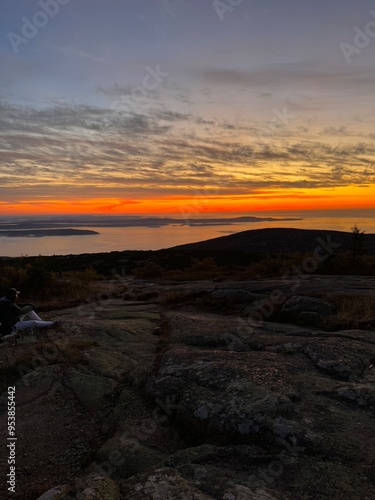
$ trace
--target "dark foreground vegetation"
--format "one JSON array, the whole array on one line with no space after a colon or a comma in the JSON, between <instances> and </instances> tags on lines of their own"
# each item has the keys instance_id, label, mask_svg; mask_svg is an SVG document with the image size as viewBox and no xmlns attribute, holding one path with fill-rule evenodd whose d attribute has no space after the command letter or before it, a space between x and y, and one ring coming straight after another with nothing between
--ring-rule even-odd
<instances>
[{"instance_id":1,"label":"dark foreground vegetation","mask_svg":"<svg viewBox=\"0 0 375 500\"><path fill-rule=\"evenodd\" d=\"M17 415L17 489L13 500L33 500L50 498L136 500L147 498L180 499L349 499L358 500L375 498L374 468L375 356L375 277L358 275L372 273L374 255L366 252L365 239L360 230L349 236L349 246L338 245L336 237L322 233L320 242L301 231L286 252L281 239L278 245L273 232L244 234L250 249L223 248L229 240L151 252L122 252L103 254L6 259L1 260L1 286L17 286L25 299L30 298L47 310L42 317L62 320L61 327L9 339L0 343L0 435L6 435L8 428L8 387L15 387ZM0 473L4 478L10 469L5 453L0 454ZM272 245L267 246L267 234L272 237ZM258 244L265 250L253 251Z\"/></svg>"},{"instance_id":2,"label":"dark foreground vegetation","mask_svg":"<svg viewBox=\"0 0 375 500\"><path fill-rule=\"evenodd\" d=\"M92 291L94 282L111 279L115 280L122 276L134 276L140 279L157 279L187 281L192 280L250 280L288 275L314 274L333 275L354 275L371 276L375 275L375 235L366 235L354 226L352 233L285 229L272 229L248 231L203 242L155 251L130 251L60 256L49 256L6 258L0 259L0 288L4 289L12 285L22 290L24 298L34 298L46 301L53 298L68 301L69 305L88 296ZM316 248L323 257L314 261Z\"/></svg>"}]
</instances>

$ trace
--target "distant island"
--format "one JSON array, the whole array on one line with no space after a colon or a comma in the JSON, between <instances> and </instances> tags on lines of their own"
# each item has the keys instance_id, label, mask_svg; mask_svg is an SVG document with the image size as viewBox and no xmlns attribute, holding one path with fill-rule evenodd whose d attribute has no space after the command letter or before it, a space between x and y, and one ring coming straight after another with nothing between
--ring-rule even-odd
<instances>
[{"instance_id":1,"label":"distant island","mask_svg":"<svg viewBox=\"0 0 375 500\"><path fill-rule=\"evenodd\" d=\"M0 234L5 231L8 232L17 230L46 229L60 229L62 225L72 227L137 227L161 227L173 225L186 226L209 226L232 225L239 225L245 223L275 222L286 221L294 221L303 220L300 218L289 218L257 217L253 216L233 217L194 218L187 214L180 217L135 216L82 215L62 216L42 216L30 218L8 217L0 218Z\"/></svg>"},{"instance_id":2,"label":"distant island","mask_svg":"<svg viewBox=\"0 0 375 500\"><path fill-rule=\"evenodd\" d=\"M65 229L40 229L18 230L0 230L0 236L11 237L36 237L59 236L71 236L92 235L96 235L101 233L93 230L83 230L77 229L67 228Z\"/></svg>"}]
</instances>

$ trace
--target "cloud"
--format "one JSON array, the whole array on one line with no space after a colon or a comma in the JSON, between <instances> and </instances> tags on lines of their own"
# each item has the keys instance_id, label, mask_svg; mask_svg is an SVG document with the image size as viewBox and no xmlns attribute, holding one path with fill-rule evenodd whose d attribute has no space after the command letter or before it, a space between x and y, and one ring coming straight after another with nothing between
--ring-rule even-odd
<instances>
[{"instance_id":1,"label":"cloud","mask_svg":"<svg viewBox=\"0 0 375 500\"><path fill-rule=\"evenodd\" d=\"M69 46L61 46L63 47L59 47L60 52L63 54L68 56L81 58L88 59L95 62L96 63L103 63L106 61L105 58L96 56L89 53L77 47Z\"/></svg>"},{"instance_id":2,"label":"cloud","mask_svg":"<svg viewBox=\"0 0 375 500\"><path fill-rule=\"evenodd\" d=\"M195 189L204 188L206 192L213 192L219 188L221 193L235 196L265 189L289 189L367 185L375 182L375 145L371 141L358 140L346 126L325 127L317 140L304 140L306 127L300 126L283 128L269 137L259 137L259 128L244 121L212 120L204 114L200 116L161 105L155 109L150 108L142 113L120 113L111 109L85 105L52 106L43 108L15 106L3 99L0 103L0 149L2 161L0 168L0 182L3 187L2 195L8 198L15 192L20 196L46 196L52 193L64 197L69 192L90 193L96 196L130 195L136 193L140 196L173 195L191 195ZM336 138L345 138L345 143L337 142Z\"/></svg>"},{"instance_id":3,"label":"cloud","mask_svg":"<svg viewBox=\"0 0 375 500\"><path fill-rule=\"evenodd\" d=\"M188 120L191 116L191 114L176 112L165 110L161 111L156 111L155 116L157 118L166 121L183 121Z\"/></svg>"},{"instance_id":4,"label":"cloud","mask_svg":"<svg viewBox=\"0 0 375 500\"><path fill-rule=\"evenodd\" d=\"M329 90L336 93L339 89L351 91L361 89L368 92L373 90L375 82L375 73L373 68L363 68L359 72L357 67L342 67L338 68L332 67L316 66L305 63L280 63L274 65L253 70L243 70L220 68L204 68L196 70L196 74L200 77L207 83L213 85L225 85L260 88L261 96L269 95L270 91L263 90L266 88L272 89L273 88L305 88L325 90Z\"/></svg>"},{"instance_id":5,"label":"cloud","mask_svg":"<svg viewBox=\"0 0 375 500\"><path fill-rule=\"evenodd\" d=\"M137 88L142 82L131 85L129 84L124 86L116 83L109 87L105 87L98 85L94 88L97 94L103 95L111 101L111 103L115 102L118 108L122 107L131 108L138 104L138 105L149 100L158 100L161 95L157 89L153 90L145 89L141 96L137 92Z\"/></svg>"},{"instance_id":6,"label":"cloud","mask_svg":"<svg viewBox=\"0 0 375 500\"><path fill-rule=\"evenodd\" d=\"M330 126L332 127L325 127L320 133L320 135L325 136L334 136L347 137L353 135L358 135L356 134L348 131L346 126L334 127Z\"/></svg>"}]
</instances>

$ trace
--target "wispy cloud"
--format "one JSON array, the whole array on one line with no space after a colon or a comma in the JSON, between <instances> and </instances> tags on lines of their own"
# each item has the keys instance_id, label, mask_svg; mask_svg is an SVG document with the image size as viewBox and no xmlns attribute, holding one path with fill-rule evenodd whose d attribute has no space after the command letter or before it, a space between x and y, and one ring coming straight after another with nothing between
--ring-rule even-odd
<instances>
[{"instance_id":1,"label":"wispy cloud","mask_svg":"<svg viewBox=\"0 0 375 500\"><path fill-rule=\"evenodd\" d=\"M62 187L66 189L105 195L117 191L169 194L185 194L203 186L208 190L220 188L221 193L233 195L266 188L281 189L332 187L367 184L375 182L375 144L356 140L348 144L331 143L315 140L286 140L283 135L261 142L257 139L255 127L252 138L246 146L238 137L244 127L218 122L214 125L215 134L208 134L204 127L212 121L176 111L155 109L146 114L125 115L106 108L87 106L53 107L41 109L11 105L3 101L0 105L0 145L3 164L0 174L2 186L18 186L18 192L29 191L44 193L51 186ZM334 137L351 137L346 128L324 128L323 135ZM190 136L178 127L184 122L196 132ZM295 131L296 137L300 137L302 133Z\"/></svg>"},{"instance_id":2,"label":"wispy cloud","mask_svg":"<svg viewBox=\"0 0 375 500\"><path fill-rule=\"evenodd\" d=\"M330 90L336 93L338 89L355 90L361 89L370 92L373 88L375 81L375 72L372 67L362 68L360 72L357 67L324 67L317 65L302 63L282 63L266 67L262 67L258 69L249 69L203 68L196 72L200 76L209 84L222 85L233 85L260 88L276 88L280 87L287 88L306 88L326 90ZM261 96L269 96L270 91L261 90Z\"/></svg>"}]
</instances>

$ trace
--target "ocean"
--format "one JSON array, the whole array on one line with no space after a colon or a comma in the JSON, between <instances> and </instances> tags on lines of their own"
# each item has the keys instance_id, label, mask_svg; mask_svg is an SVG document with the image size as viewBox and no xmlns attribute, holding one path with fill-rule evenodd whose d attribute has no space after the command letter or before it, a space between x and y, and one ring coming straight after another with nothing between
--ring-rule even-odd
<instances>
[{"instance_id":1,"label":"ocean","mask_svg":"<svg viewBox=\"0 0 375 500\"><path fill-rule=\"evenodd\" d=\"M187 225L183 220L166 225L157 226L154 219L152 225L140 227L109 227L95 226L95 220L88 225L74 225L74 228L94 230L101 234L89 235L26 237L14 237L0 236L0 256L18 257L16 256L61 255L131 250L155 250L209 239L251 229L278 227L283 227L307 229L319 229L323 231L336 230L349 232L355 224L367 233L375 233L375 210L350 212L298 212L239 214L196 214L193 225ZM229 223L222 219L226 217L246 216L271 217L277 219L272 221L243 222ZM214 225L200 224L197 219L209 216L220 219ZM15 218L1 217L0 222L3 228L12 224ZM65 226L59 218L59 227L73 227L68 222ZM300 220L280 220L292 217ZM36 220L25 217L21 220ZM49 221L57 220L50 216ZM181 219L181 214L174 217Z\"/></svg>"}]
</instances>

